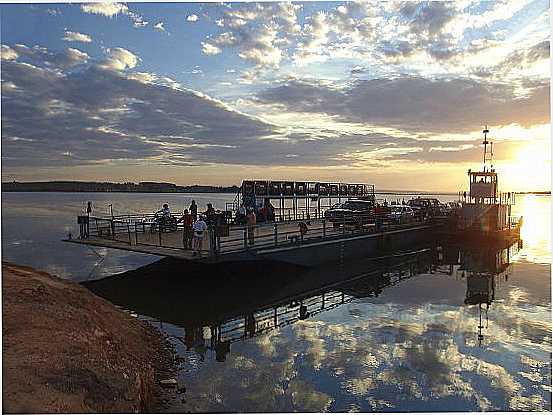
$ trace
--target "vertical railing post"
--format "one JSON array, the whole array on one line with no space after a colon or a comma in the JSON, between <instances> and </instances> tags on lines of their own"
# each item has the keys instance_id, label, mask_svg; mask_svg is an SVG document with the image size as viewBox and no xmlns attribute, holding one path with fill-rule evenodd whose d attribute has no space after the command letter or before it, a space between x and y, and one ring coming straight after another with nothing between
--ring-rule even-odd
<instances>
[{"instance_id":1,"label":"vertical railing post","mask_svg":"<svg viewBox=\"0 0 553 415\"><path fill-rule=\"evenodd\" d=\"M113 240L115 240L115 227L114 220L112 219L110 219L110 225L112 237Z\"/></svg>"},{"instance_id":2,"label":"vertical railing post","mask_svg":"<svg viewBox=\"0 0 553 415\"><path fill-rule=\"evenodd\" d=\"M278 244L278 230L276 222L274 225L274 246L277 246Z\"/></svg>"},{"instance_id":3,"label":"vertical railing post","mask_svg":"<svg viewBox=\"0 0 553 415\"><path fill-rule=\"evenodd\" d=\"M322 224L323 222L323 237L326 237L326 221L323 217Z\"/></svg>"},{"instance_id":4,"label":"vertical railing post","mask_svg":"<svg viewBox=\"0 0 553 415\"><path fill-rule=\"evenodd\" d=\"M209 234L210 250L210 256L215 256L216 252L216 244L215 233L214 229L215 229L213 225L210 225L209 229L208 230Z\"/></svg>"},{"instance_id":5,"label":"vertical railing post","mask_svg":"<svg viewBox=\"0 0 553 415\"><path fill-rule=\"evenodd\" d=\"M134 222L135 234L135 244L138 245L138 234L136 221Z\"/></svg>"},{"instance_id":6,"label":"vertical railing post","mask_svg":"<svg viewBox=\"0 0 553 415\"><path fill-rule=\"evenodd\" d=\"M129 245L132 245L132 240L131 235L130 224L131 223L127 222L128 233L129 241Z\"/></svg>"},{"instance_id":7,"label":"vertical railing post","mask_svg":"<svg viewBox=\"0 0 553 415\"><path fill-rule=\"evenodd\" d=\"M243 245L244 249L246 249L248 248L247 237L247 227L244 227L243 232Z\"/></svg>"},{"instance_id":8,"label":"vertical railing post","mask_svg":"<svg viewBox=\"0 0 553 415\"><path fill-rule=\"evenodd\" d=\"M159 243L159 246L162 246L162 235L161 226L158 226Z\"/></svg>"},{"instance_id":9,"label":"vertical railing post","mask_svg":"<svg viewBox=\"0 0 553 415\"><path fill-rule=\"evenodd\" d=\"M183 226L182 239L182 243L183 249L185 249L187 248L186 243L186 236L185 229L186 225L184 223Z\"/></svg>"}]
</instances>

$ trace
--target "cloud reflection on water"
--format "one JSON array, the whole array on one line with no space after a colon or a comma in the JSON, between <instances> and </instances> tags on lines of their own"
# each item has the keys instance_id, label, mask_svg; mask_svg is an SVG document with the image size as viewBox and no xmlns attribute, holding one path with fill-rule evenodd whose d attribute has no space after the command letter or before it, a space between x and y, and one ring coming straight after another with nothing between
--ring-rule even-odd
<instances>
[{"instance_id":1,"label":"cloud reflection on water","mask_svg":"<svg viewBox=\"0 0 553 415\"><path fill-rule=\"evenodd\" d=\"M208 370L201 369L202 384L192 383L189 388L195 397L208 386L223 397L222 401L199 400L201 411L228 411L235 407L245 411L335 411L358 410L362 411L413 410L429 411L476 410L547 410L552 406L548 386L551 382L550 348L551 344L551 325L548 319L548 308L519 302L520 293L506 285L499 286L498 299L503 302L490 306L482 348L475 339L479 322L478 307L443 303L407 304L386 302L400 286L386 289L377 303L357 301L311 319L301 321L280 331L235 344L226 364L207 363ZM456 278L426 274L418 278L430 279L443 278L455 286L458 282ZM247 404L236 405L235 396L242 396Z\"/></svg>"}]
</instances>

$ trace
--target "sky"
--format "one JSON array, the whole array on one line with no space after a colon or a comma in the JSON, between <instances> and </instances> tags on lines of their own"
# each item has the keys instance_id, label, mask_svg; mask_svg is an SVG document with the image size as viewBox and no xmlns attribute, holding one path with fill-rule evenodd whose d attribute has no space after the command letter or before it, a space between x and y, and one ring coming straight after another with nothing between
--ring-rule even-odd
<instances>
[{"instance_id":1,"label":"sky","mask_svg":"<svg viewBox=\"0 0 553 415\"><path fill-rule=\"evenodd\" d=\"M377 189L456 191L467 189L467 169L482 168L482 130L487 124L494 144L494 161L502 190L549 190L551 185L550 64L550 25L548 0L483 1L462 0L454 2L366 2L144 3L0 4L1 42L1 128L2 180L166 181L181 184L233 185L245 179L278 179L373 183Z\"/></svg>"}]
</instances>

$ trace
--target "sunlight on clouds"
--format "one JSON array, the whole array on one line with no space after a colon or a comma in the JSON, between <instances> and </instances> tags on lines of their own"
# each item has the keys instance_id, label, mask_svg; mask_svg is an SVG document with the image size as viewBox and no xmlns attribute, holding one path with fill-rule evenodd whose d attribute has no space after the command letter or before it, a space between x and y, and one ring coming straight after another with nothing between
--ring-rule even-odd
<instances>
[{"instance_id":1,"label":"sunlight on clouds","mask_svg":"<svg viewBox=\"0 0 553 415\"><path fill-rule=\"evenodd\" d=\"M216 55L220 53L221 53L221 49L218 47L207 42L201 42L202 48L202 53L206 55Z\"/></svg>"},{"instance_id":2,"label":"sunlight on clouds","mask_svg":"<svg viewBox=\"0 0 553 415\"><path fill-rule=\"evenodd\" d=\"M126 69L130 69L134 68L137 64L139 60L138 56L127 50L123 48L115 48L111 49L108 49L108 56L99 66L105 69L109 69L118 71L122 71Z\"/></svg>"},{"instance_id":3,"label":"sunlight on clouds","mask_svg":"<svg viewBox=\"0 0 553 415\"><path fill-rule=\"evenodd\" d=\"M124 13L128 12L128 7L124 3L108 2L99 2L97 3L87 3L81 5L81 10L86 13L97 14L102 15L108 17L112 17L120 13Z\"/></svg>"},{"instance_id":4,"label":"sunlight on clouds","mask_svg":"<svg viewBox=\"0 0 553 415\"><path fill-rule=\"evenodd\" d=\"M88 43L92 42L92 38L89 35L77 32L69 31L65 31L65 35L62 40L68 41L72 41Z\"/></svg>"},{"instance_id":5,"label":"sunlight on clouds","mask_svg":"<svg viewBox=\"0 0 553 415\"><path fill-rule=\"evenodd\" d=\"M15 50L10 47L6 45L1 45L1 52L0 56L2 60L13 60L17 59L19 55L18 54Z\"/></svg>"}]
</instances>

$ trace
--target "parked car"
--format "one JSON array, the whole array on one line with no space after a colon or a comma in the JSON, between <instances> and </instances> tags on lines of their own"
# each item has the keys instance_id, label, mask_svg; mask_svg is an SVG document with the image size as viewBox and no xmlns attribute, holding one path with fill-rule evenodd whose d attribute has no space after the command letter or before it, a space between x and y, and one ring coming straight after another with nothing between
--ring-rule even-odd
<instances>
[{"instance_id":1,"label":"parked car","mask_svg":"<svg viewBox=\"0 0 553 415\"><path fill-rule=\"evenodd\" d=\"M374 202L369 200L352 199L336 205L326 211L324 215L326 220L333 223L334 226L338 226L341 224L349 224L362 225L370 223L374 223L375 217L375 208L376 206Z\"/></svg>"},{"instance_id":2,"label":"parked car","mask_svg":"<svg viewBox=\"0 0 553 415\"><path fill-rule=\"evenodd\" d=\"M413 209L415 217L420 220L430 217L435 216L442 214L443 208L441 203L437 199L433 198L424 198L418 197L408 201L408 205Z\"/></svg>"},{"instance_id":3,"label":"parked car","mask_svg":"<svg viewBox=\"0 0 553 415\"><path fill-rule=\"evenodd\" d=\"M408 222L413 220L415 216L414 209L407 205L392 205L391 208L390 217L393 222L398 223Z\"/></svg>"},{"instance_id":4,"label":"parked car","mask_svg":"<svg viewBox=\"0 0 553 415\"><path fill-rule=\"evenodd\" d=\"M446 203L446 210L449 215L458 211L462 208L462 204L459 202L450 202Z\"/></svg>"}]
</instances>

